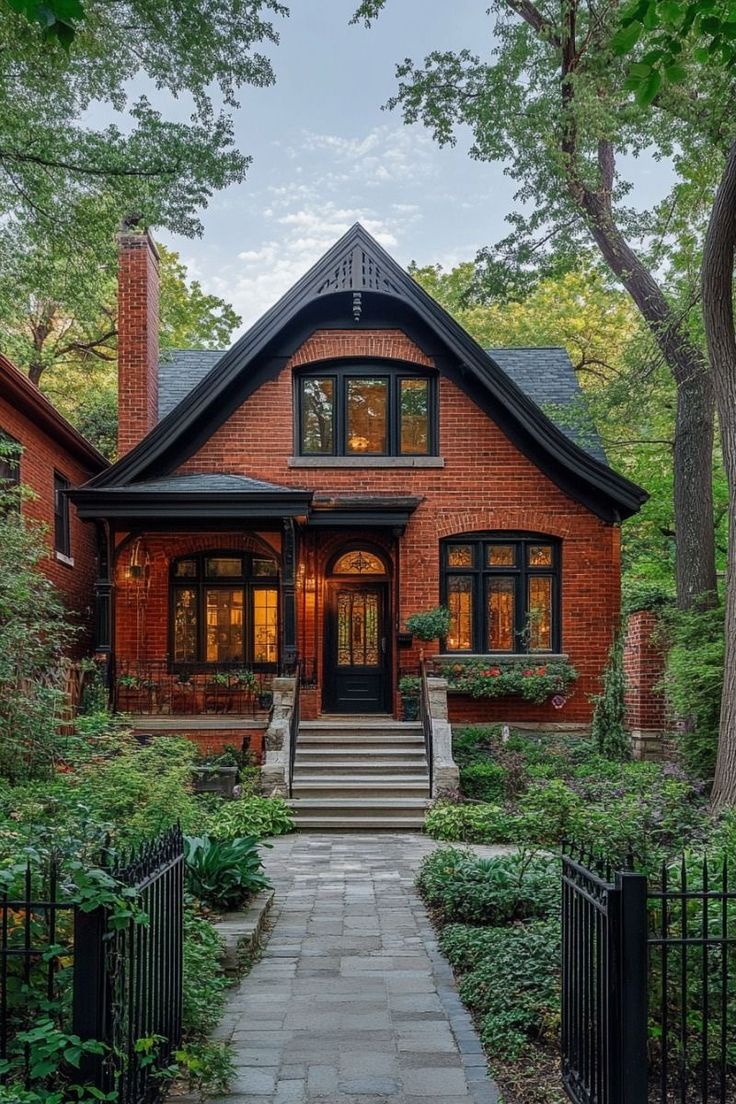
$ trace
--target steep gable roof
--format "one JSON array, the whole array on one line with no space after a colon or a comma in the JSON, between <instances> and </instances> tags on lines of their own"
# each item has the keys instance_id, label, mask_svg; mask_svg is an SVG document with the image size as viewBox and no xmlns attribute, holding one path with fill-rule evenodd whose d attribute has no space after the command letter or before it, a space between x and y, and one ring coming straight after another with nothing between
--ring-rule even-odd
<instances>
[{"instance_id":1,"label":"steep gable roof","mask_svg":"<svg viewBox=\"0 0 736 1104\"><path fill-rule=\"evenodd\" d=\"M432 346L436 362L502 427L515 444L567 493L602 518L613 522L636 512L647 498L646 492L571 441L488 354L382 248L360 224L355 224L217 363L192 390L186 403L179 402L136 447L92 483L96 486L108 486L168 474L220 425L243 399L280 368L318 322L331 318L331 325L369 325L365 317L378 305L384 317L406 318L408 332L420 335L420 342Z\"/></svg>"}]
</instances>

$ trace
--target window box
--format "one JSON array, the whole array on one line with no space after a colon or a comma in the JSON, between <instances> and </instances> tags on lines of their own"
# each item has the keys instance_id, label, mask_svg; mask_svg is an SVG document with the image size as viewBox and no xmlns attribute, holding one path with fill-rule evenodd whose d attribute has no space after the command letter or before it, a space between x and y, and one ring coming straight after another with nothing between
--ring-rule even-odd
<instances>
[{"instance_id":1,"label":"window box","mask_svg":"<svg viewBox=\"0 0 736 1104\"><path fill-rule=\"evenodd\" d=\"M490 658L467 660L453 660L440 663L439 669L448 682L448 690L478 698L518 697L526 701L537 703L549 701L557 708L562 708L570 695L570 690L578 674L570 663L563 659L523 656L511 661L507 658L500 660Z\"/></svg>"}]
</instances>

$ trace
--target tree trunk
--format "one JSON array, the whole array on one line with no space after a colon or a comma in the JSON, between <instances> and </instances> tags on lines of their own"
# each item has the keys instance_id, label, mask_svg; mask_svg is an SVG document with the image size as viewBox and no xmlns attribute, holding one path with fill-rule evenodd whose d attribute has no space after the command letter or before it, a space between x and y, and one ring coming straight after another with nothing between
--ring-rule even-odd
<instances>
[{"instance_id":1,"label":"tree trunk","mask_svg":"<svg viewBox=\"0 0 736 1104\"><path fill-rule=\"evenodd\" d=\"M45 367L42 363L33 361L29 366L28 374L31 381L37 386L38 386Z\"/></svg>"},{"instance_id":2,"label":"tree trunk","mask_svg":"<svg viewBox=\"0 0 736 1104\"><path fill-rule=\"evenodd\" d=\"M733 306L734 261L736 247L736 141L729 152L712 210L704 247L702 281L704 322L718 411L729 494L729 528L725 624L725 654L717 762L712 799L715 805L736 805L736 340Z\"/></svg>"},{"instance_id":3,"label":"tree trunk","mask_svg":"<svg viewBox=\"0 0 736 1104\"><path fill-rule=\"evenodd\" d=\"M618 230L604 200L596 194L586 191L585 195L577 197L586 213L590 230L606 262L625 287L639 310L671 371L677 387L677 404L674 452L674 501L677 602L684 609L716 603L715 539L712 490L712 453L714 429L714 387L705 360L684 331L660 287Z\"/></svg>"}]
</instances>

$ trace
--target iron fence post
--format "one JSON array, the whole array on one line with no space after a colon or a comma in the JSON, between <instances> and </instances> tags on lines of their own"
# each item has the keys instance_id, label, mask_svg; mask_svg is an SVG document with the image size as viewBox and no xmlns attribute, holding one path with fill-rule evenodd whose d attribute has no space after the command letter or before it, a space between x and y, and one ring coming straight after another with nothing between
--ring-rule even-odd
<instances>
[{"instance_id":1,"label":"iron fence post","mask_svg":"<svg viewBox=\"0 0 736 1104\"><path fill-rule=\"evenodd\" d=\"M86 913L77 906L74 917L74 955L75 967L73 975L73 1030L84 1041L93 1040L106 1043L105 1002L105 949L106 913L102 906ZM83 1054L80 1067L80 1080L101 1087L102 1071L102 1056Z\"/></svg>"},{"instance_id":2,"label":"iron fence post","mask_svg":"<svg viewBox=\"0 0 736 1104\"><path fill-rule=\"evenodd\" d=\"M619 1027L621 1104L647 1104L648 1096L647 1026L648 1018L648 1003L647 982L648 974L647 879L645 875L626 871L616 874L616 883L620 893L620 912L618 962L620 1002Z\"/></svg>"}]
</instances>

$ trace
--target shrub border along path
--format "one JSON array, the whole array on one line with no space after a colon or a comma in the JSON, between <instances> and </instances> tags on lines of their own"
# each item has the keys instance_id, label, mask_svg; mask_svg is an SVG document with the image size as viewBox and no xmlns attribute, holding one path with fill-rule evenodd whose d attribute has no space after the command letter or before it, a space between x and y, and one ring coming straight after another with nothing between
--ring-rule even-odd
<instances>
[{"instance_id":1,"label":"shrub border along path","mask_svg":"<svg viewBox=\"0 0 736 1104\"><path fill-rule=\"evenodd\" d=\"M266 869L275 886L274 927L261 959L231 995L218 1036L232 1041L238 1076L226 1100L233 1104L296 1104L328 1101L332 1104L351 1104L360 1099L379 1099L394 1104L498 1104L498 1090L488 1074L481 1043L458 995L451 968L438 949L435 933L413 883L421 857L438 847L432 840L415 834L300 834L278 838L265 856ZM477 852L489 856L505 849L483 847Z\"/></svg>"}]
</instances>

